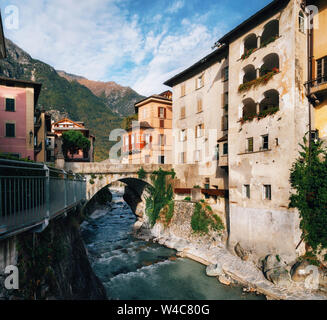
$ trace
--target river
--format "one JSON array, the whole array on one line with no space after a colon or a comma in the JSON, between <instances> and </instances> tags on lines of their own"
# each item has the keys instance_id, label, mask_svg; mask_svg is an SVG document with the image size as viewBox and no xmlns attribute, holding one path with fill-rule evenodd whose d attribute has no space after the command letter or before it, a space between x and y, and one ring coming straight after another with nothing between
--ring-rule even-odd
<instances>
[{"instance_id":1,"label":"river","mask_svg":"<svg viewBox=\"0 0 327 320\"><path fill-rule=\"evenodd\" d=\"M188 259L176 257L176 251L154 243L142 241L134 238L132 234L132 227L137 219L129 207L124 201L120 192L111 190L113 197L111 205L105 210L97 210L93 213L88 221L82 224L82 235L88 251L93 269L106 288L109 299L130 300L235 300L244 300L265 299L264 296L259 296L255 294L244 293L240 287L230 287L220 284L215 277L207 277L205 273L205 266Z\"/></svg>"}]
</instances>

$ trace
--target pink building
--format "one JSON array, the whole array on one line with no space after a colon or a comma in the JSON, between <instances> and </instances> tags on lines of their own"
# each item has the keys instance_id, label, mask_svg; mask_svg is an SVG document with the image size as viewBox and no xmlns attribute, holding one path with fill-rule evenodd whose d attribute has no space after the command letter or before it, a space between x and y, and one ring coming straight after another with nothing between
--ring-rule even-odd
<instances>
[{"instance_id":1,"label":"pink building","mask_svg":"<svg viewBox=\"0 0 327 320\"><path fill-rule=\"evenodd\" d=\"M0 77L0 153L10 154L15 155L21 158L29 158L34 161L34 119L35 109L41 89L41 84L29 81L16 80L3 77Z\"/></svg>"}]
</instances>

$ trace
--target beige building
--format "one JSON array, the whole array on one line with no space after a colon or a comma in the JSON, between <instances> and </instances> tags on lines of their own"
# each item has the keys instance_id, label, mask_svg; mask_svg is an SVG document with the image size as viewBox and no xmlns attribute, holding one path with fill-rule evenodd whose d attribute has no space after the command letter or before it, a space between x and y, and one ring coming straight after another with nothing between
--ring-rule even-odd
<instances>
[{"instance_id":1,"label":"beige building","mask_svg":"<svg viewBox=\"0 0 327 320\"><path fill-rule=\"evenodd\" d=\"M299 217L297 211L288 209L291 190L289 180L291 166L298 156L299 144L309 128L309 110L305 87L307 79L307 31L303 26L303 6L300 0L283 1L275 0L223 37L217 43L218 49L194 65L165 83L173 88L173 129L175 138L173 146L174 160L178 178L182 181L181 186L183 192L197 184L206 188L229 189L229 200L225 206L229 235L229 245L233 248L238 242L245 249L256 254L258 258L270 253L282 254L292 260L296 254L296 248L300 241ZM218 151L219 157L211 156ZM303 243L297 250L303 250ZM202 133L197 133L200 128ZM192 168L192 173L187 167Z\"/></svg>"},{"instance_id":2,"label":"beige building","mask_svg":"<svg viewBox=\"0 0 327 320\"><path fill-rule=\"evenodd\" d=\"M172 94L169 90L158 95L152 95L140 101L135 104L135 110L138 117L138 121L134 121L131 126L123 136L123 143L122 154L123 156L122 163L145 164L172 164L172 134L171 130L172 126Z\"/></svg>"},{"instance_id":3,"label":"beige building","mask_svg":"<svg viewBox=\"0 0 327 320\"><path fill-rule=\"evenodd\" d=\"M186 196L195 187L199 188L206 197L213 197L216 202L218 210L224 212L226 204L224 199L227 194L228 186L228 143L227 139L228 127L228 51L226 47L216 50L187 69L169 80L164 84L173 87L173 159L180 185L174 191L182 197Z\"/></svg>"}]
</instances>

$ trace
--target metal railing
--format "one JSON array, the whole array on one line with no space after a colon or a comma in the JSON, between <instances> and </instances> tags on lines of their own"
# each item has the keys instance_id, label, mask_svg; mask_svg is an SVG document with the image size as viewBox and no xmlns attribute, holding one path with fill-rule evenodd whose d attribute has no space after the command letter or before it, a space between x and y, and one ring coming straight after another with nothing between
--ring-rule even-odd
<instances>
[{"instance_id":1,"label":"metal railing","mask_svg":"<svg viewBox=\"0 0 327 320\"><path fill-rule=\"evenodd\" d=\"M42 163L34 163L19 161L0 159L0 239L14 233L16 234L26 229L34 227L63 213L75 206L82 200L86 199L86 179L79 175L69 173L55 168L49 167Z\"/></svg>"}]
</instances>

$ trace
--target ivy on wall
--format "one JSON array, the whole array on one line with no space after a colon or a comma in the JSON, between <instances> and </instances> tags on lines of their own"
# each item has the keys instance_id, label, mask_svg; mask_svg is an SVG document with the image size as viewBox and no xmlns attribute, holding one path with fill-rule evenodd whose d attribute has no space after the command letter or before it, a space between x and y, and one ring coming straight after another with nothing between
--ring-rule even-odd
<instances>
[{"instance_id":1,"label":"ivy on wall","mask_svg":"<svg viewBox=\"0 0 327 320\"><path fill-rule=\"evenodd\" d=\"M160 212L173 198L173 190L171 180L175 178L175 174L174 170L170 171L165 171L160 168L159 170L152 173L150 178L153 185L149 185L147 188L149 195L146 199L146 209L145 211L148 216L151 227L153 227L159 217Z\"/></svg>"},{"instance_id":2,"label":"ivy on wall","mask_svg":"<svg viewBox=\"0 0 327 320\"><path fill-rule=\"evenodd\" d=\"M289 207L298 209L301 218L300 227L302 231L302 237L308 246L310 246L315 254L321 250L327 248L327 154L326 149L322 147L322 141L312 141L310 149L308 146L308 142L305 136L301 145L300 157L295 162L292 167L290 177L290 182L294 192L290 197L290 202Z\"/></svg>"}]
</instances>

